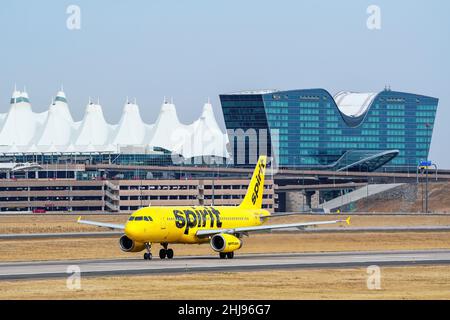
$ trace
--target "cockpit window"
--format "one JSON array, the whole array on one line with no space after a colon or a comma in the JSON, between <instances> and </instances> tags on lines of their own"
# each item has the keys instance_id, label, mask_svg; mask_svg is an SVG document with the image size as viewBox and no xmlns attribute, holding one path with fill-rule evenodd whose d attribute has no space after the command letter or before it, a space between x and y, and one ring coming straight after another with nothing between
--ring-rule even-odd
<instances>
[{"instance_id":1,"label":"cockpit window","mask_svg":"<svg viewBox=\"0 0 450 320\"><path fill-rule=\"evenodd\" d=\"M149 221L153 221L152 217L148 216L148 219Z\"/></svg>"},{"instance_id":2,"label":"cockpit window","mask_svg":"<svg viewBox=\"0 0 450 320\"><path fill-rule=\"evenodd\" d=\"M139 217L135 217L135 221L142 221L143 219L143 217L141 216L137 216Z\"/></svg>"},{"instance_id":3,"label":"cockpit window","mask_svg":"<svg viewBox=\"0 0 450 320\"><path fill-rule=\"evenodd\" d=\"M144 216L144 220L146 221L150 221L149 220L147 216Z\"/></svg>"},{"instance_id":4,"label":"cockpit window","mask_svg":"<svg viewBox=\"0 0 450 320\"><path fill-rule=\"evenodd\" d=\"M128 217L130 218L127 220L132 221L136 218L134 216L130 216L132 217Z\"/></svg>"}]
</instances>

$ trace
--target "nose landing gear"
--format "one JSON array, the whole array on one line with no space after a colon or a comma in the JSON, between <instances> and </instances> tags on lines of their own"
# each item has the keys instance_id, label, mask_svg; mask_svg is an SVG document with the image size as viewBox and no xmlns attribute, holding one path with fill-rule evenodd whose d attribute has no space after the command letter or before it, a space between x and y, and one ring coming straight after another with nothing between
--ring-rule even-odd
<instances>
[{"instance_id":1,"label":"nose landing gear","mask_svg":"<svg viewBox=\"0 0 450 320\"><path fill-rule=\"evenodd\" d=\"M144 259L147 260L152 260L151 248L151 244L147 243L145 243L146 248L147 252L145 253L144 254Z\"/></svg>"}]
</instances>

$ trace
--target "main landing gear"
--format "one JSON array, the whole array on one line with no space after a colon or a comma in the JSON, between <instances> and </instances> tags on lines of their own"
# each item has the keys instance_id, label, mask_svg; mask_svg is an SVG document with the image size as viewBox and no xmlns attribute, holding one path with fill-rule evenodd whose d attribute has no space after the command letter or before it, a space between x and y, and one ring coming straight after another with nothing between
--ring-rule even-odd
<instances>
[{"instance_id":1,"label":"main landing gear","mask_svg":"<svg viewBox=\"0 0 450 320\"><path fill-rule=\"evenodd\" d=\"M152 260L151 248L151 244L147 243L145 243L146 248L147 252L145 253L144 254L144 259L147 260Z\"/></svg>"},{"instance_id":2,"label":"main landing gear","mask_svg":"<svg viewBox=\"0 0 450 320\"><path fill-rule=\"evenodd\" d=\"M233 259L234 257L234 252L227 252L229 253L220 252L219 255L220 259L225 259L225 258L229 259Z\"/></svg>"},{"instance_id":3,"label":"main landing gear","mask_svg":"<svg viewBox=\"0 0 450 320\"><path fill-rule=\"evenodd\" d=\"M172 259L174 255L174 253L173 249L167 249L168 245L169 244L165 243L160 244L163 245L164 248L160 249L159 254L160 259L165 259L167 257L168 259Z\"/></svg>"}]
</instances>

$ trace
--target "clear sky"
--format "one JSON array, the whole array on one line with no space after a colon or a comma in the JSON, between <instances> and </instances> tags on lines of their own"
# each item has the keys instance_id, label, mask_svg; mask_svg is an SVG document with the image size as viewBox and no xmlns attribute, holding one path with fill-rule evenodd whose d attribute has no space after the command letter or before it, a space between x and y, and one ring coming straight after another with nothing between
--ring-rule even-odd
<instances>
[{"instance_id":1,"label":"clear sky","mask_svg":"<svg viewBox=\"0 0 450 320\"><path fill-rule=\"evenodd\" d=\"M225 1L203 0L177 1L171 0L111 1L101 0L42 1L2 0L0 12L0 113L7 112L14 82L21 88L25 85L35 111L45 111L62 83L75 119L81 120L89 97L99 98L108 122L115 122L119 120L126 97L136 97L144 120L151 123L155 120L164 96L173 97L181 120L188 123L199 117L203 103L210 97L219 121L224 129L218 94L232 91L263 88L290 89L323 87L333 94L340 90L363 91L380 91L388 84L394 90L417 93L440 98L430 157L441 167L450 168L450 1L372 0L327 1L323 0L299 1L229 0ZM377 5L381 11L381 30L370 30L365 23L370 15L366 11L369 5ZM66 12L68 5L77 5L81 10L80 30L69 30L65 22L70 16Z\"/></svg>"}]
</instances>

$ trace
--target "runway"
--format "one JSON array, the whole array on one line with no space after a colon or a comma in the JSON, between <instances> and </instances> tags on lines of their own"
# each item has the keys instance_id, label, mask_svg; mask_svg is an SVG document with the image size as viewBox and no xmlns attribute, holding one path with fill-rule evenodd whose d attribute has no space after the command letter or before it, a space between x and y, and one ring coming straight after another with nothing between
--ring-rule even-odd
<instances>
[{"instance_id":1,"label":"runway","mask_svg":"<svg viewBox=\"0 0 450 320\"><path fill-rule=\"evenodd\" d=\"M63 277L67 277L72 274L70 266L78 266L82 276L102 276L148 274L163 274L197 272L213 272L246 271L297 268L330 268L363 267L371 265L388 266L422 265L443 264L450 264L450 250L427 250L415 251L351 252L309 253L273 254L236 254L234 259L221 260L216 256L194 256L176 257L172 260L160 260L157 256L151 262L139 258L131 259L94 260L75 260L31 262L14 262L0 263L0 280L15 279L39 279Z\"/></svg>"}]
</instances>

